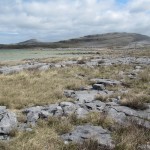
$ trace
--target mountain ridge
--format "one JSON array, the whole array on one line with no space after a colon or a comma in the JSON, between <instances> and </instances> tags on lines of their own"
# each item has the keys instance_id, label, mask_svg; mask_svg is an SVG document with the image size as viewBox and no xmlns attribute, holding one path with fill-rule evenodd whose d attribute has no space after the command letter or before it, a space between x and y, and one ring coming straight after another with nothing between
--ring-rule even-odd
<instances>
[{"instance_id":1,"label":"mountain ridge","mask_svg":"<svg viewBox=\"0 0 150 150\"><path fill-rule=\"evenodd\" d=\"M100 34L88 35L81 37L67 40L63 40L56 42L43 42L39 41L36 39L32 39L18 43L14 44L7 44L9 45L0 44L0 49L6 48L10 49L17 48L21 49L26 48L42 47L45 48L79 48L77 47L86 48L94 47L99 48L110 48L114 47L119 48L132 48L136 46L138 48L146 47L150 47L150 37L148 36L136 33L117 32L114 32L110 33Z\"/></svg>"}]
</instances>

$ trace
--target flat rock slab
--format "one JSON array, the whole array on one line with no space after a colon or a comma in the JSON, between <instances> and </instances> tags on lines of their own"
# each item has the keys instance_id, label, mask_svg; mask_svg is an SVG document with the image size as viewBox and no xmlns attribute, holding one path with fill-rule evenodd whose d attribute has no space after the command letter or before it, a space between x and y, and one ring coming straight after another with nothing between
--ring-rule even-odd
<instances>
[{"instance_id":1,"label":"flat rock slab","mask_svg":"<svg viewBox=\"0 0 150 150\"><path fill-rule=\"evenodd\" d=\"M136 124L144 127L148 129L150 129L150 121L149 116L150 118L150 113L148 112L149 108L148 110L140 111L132 109L128 107L124 106L110 105L112 106L109 106L105 107L105 111L107 112L107 117L110 118L111 118L116 122L122 125L127 126L132 122L136 123Z\"/></svg>"},{"instance_id":2,"label":"flat rock slab","mask_svg":"<svg viewBox=\"0 0 150 150\"><path fill-rule=\"evenodd\" d=\"M118 112L122 112L128 116L133 116L145 119L146 120L150 120L150 113L149 113L145 110L146 111L141 111L135 110L125 106L113 106L112 108L116 110Z\"/></svg>"},{"instance_id":3,"label":"flat rock slab","mask_svg":"<svg viewBox=\"0 0 150 150\"><path fill-rule=\"evenodd\" d=\"M32 64L26 63L28 64L19 65L7 67L8 66L4 66L0 68L0 72L4 74L10 74L19 72L24 70L31 69L36 69L46 65L47 67L47 64L45 63L38 63L36 62Z\"/></svg>"},{"instance_id":4,"label":"flat rock slab","mask_svg":"<svg viewBox=\"0 0 150 150\"><path fill-rule=\"evenodd\" d=\"M67 92L67 89L64 93L65 96L74 98L80 102L82 103L87 102L92 102L95 98L97 95L108 95L113 94L113 91L106 91L108 90L101 91L95 90L89 89L91 90L86 90L76 91L68 90Z\"/></svg>"},{"instance_id":5,"label":"flat rock slab","mask_svg":"<svg viewBox=\"0 0 150 150\"><path fill-rule=\"evenodd\" d=\"M102 128L103 127L97 126L86 125L82 126L79 126L75 127L74 131L71 132L63 135L60 137L66 142L72 142L81 144L82 143L86 140L93 140L98 142L98 144L105 146L107 146L111 148L114 148L114 145L109 131Z\"/></svg>"},{"instance_id":6,"label":"flat rock slab","mask_svg":"<svg viewBox=\"0 0 150 150\"><path fill-rule=\"evenodd\" d=\"M97 84L102 84L106 86L109 85L110 86L115 85L119 85L120 83L120 81L107 79L101 79L97 78L95 79L91 79L91 81Z\"/></svg>"},{"instance_id":7,"label":"flat rock slab","mask_svg":"<svg viewBox=\"0 0 150 150\"><path fill-rule=\"evenodd\" d=\"M38 119L43 118L48 118L50 116L55 116L55 117L59 116L63 116L63 111L62 107L57 104L50 104L52 105L42 106L37 106L29 108L23 110L22 113L25 113L27 116L27 123L34 125L35 125Z\"/></svg>"}]
</instances>

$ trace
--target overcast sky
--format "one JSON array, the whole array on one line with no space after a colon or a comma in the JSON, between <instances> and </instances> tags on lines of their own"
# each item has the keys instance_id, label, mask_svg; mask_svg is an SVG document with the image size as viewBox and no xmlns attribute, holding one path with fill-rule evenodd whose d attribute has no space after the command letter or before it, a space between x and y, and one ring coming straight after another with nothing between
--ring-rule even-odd
<instances>
[{"instance_id":1,"label":"overcast sky","mask_svg":"<svg viewBox=\"0 0 150 150\"><path fill-rule=\"evenodd\" d=\"M84 35L105 33L110 32L133 32L145 34L150 36L150 0L0 0L0 43L13 43L23 41L28 39L35 38L41 41L56 41L75 37L79 37Z\"/></svg>"}]
</instances>

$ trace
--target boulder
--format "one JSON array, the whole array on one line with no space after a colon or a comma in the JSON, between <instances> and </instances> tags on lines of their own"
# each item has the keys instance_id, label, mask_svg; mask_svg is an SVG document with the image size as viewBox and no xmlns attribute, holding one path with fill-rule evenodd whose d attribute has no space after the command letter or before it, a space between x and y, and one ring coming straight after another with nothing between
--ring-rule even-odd
<instances>
[{"instance_id":1,"label":"boulder","mask_svg":"<svg viewBox=\"0 0 150 150\"><path fill-rule=\"evenodd\" d=\"M37 121L40 117L41 116L39 116L43 107L41 106L37 106L35 107L31 107L23 110L22 113L25 113L27 116L27 123L34 125L35 125Z\"/></svg>"},{"instance_id":2,"label":"boulder","mask_svg":"<svg viewBox=\"0 0 150 150\"><path fill-rule=\"evenodd\" d=\"M17 128L17 123L18 125L16 114L7 110L5 106L0 106L0 134L3 135L9 135L9 134L12 130Z\"/></svg>"},{"instance_id":3,"label":"boulder","mask_svg":"<svg viewBox=\"0 0 150 150\"><path fill-rule=\"evenodd\" d=\"M73 114L76 110L77 106L71 102L61 102L60 105L62 107L64 115L69 115Z\"/></svg>"}]
</instances>

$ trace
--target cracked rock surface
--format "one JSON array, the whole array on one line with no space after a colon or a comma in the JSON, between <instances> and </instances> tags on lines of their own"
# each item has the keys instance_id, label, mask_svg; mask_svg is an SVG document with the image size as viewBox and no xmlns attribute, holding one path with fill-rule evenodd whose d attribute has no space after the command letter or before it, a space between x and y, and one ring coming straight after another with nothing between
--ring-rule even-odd
<instances>
[{"instance_id":1,"label":"cracked rock surface","mask_svg":"<svg viewBox=\"0 0 150 150\"><path fill-rule=\"evenodd\" d=\"M79 126L75 127L75 128L72 132L62 135L61 138L66 142L82 143L83 141L92 139L93 140L97 141L98 143L98 144L102 145L107 146L110 148L114 148L113 140L112 139L110 135L110 132L106 130L99 126L83 125L85 126Z\"/></svg>"}]
</instances>

